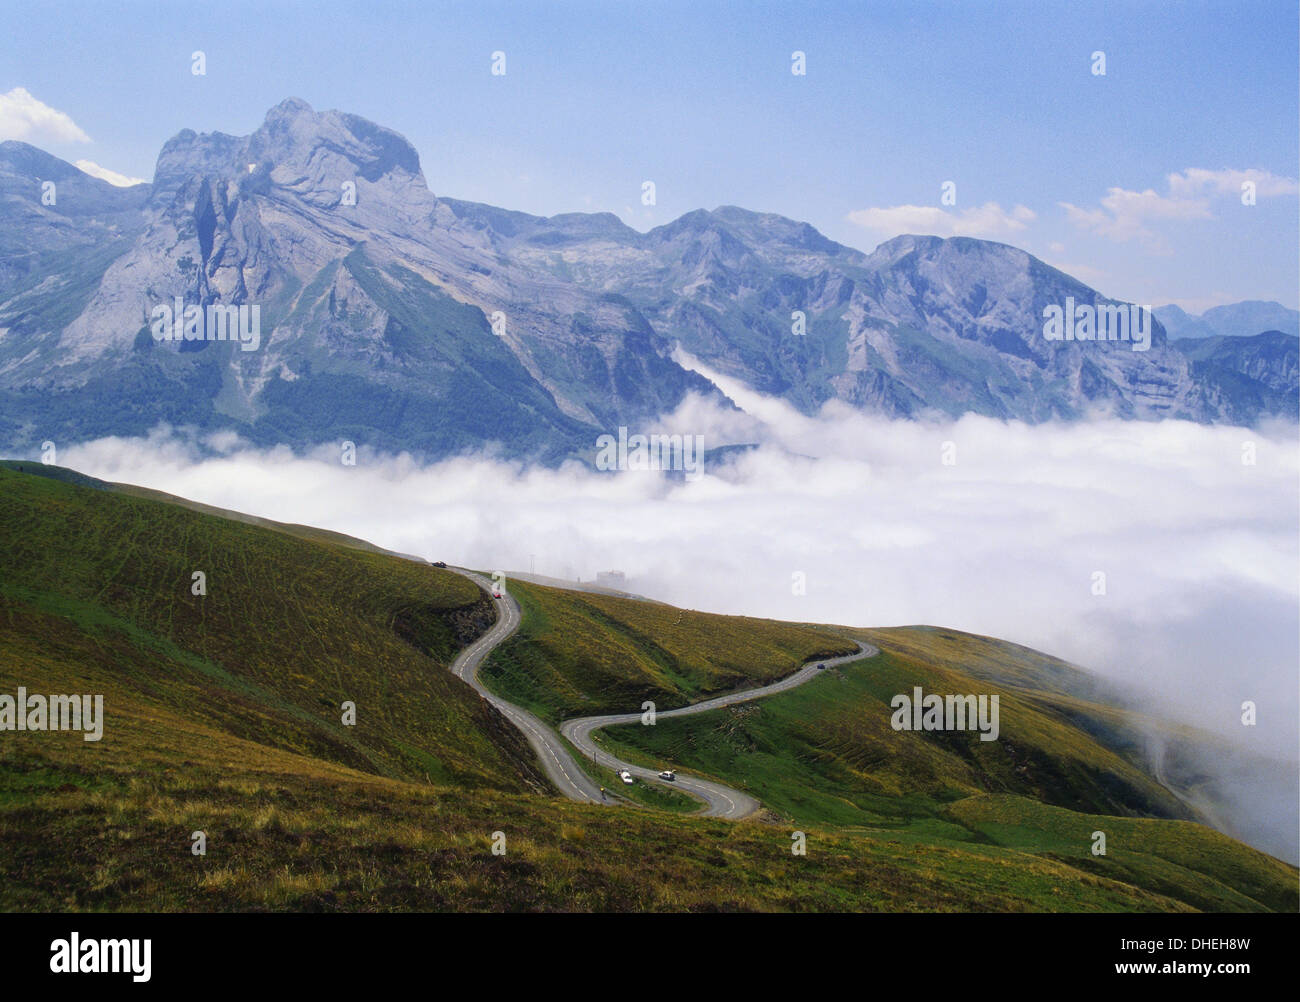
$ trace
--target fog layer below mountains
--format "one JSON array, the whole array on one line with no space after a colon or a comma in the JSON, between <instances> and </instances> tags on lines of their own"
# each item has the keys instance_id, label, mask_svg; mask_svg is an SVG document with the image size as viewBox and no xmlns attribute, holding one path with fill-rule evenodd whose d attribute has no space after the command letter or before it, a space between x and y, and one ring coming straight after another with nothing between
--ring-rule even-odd
<instances>
[{"instance_id":1,"label":"fog layer below mountains","mask_svg":"<svg viewBox=\"0 0 1300 1002\"><path fill-rule=\"evenodd\" d=\"M1135 690L1133 701L1149 712L1203 726L1249 751L1285 762L1273 776L1223 775L1220 786L1236 796L1227 824L1262 848L1294 861L1300 612L1300 455L1294 427L1254 430L1170 421L1024 425L977 417L919 422L870 417L833 402L812 418L706 371L739 407L733 411L694 397L656 426L628 430L703 435L705 449L750 442L758 447L709 453L699 479L647 471L599 472L577 463L547 470L475 454L423 467L402 456L374 456L359 442L355 467L343 464L341 447L322 448L309 455L251 448L232 435L196 439L162 427L147 439L106 439L60 448L56 461L96 477L147 486L217 506L346 532L395 550L460 565L591 581L598 571L622 570L629 590L695 610L862 626L939 625L1011 640L1076 663ZM1257 725L1242 726L1242 703L1256 703Z\"/></svg>"}]
</instances>

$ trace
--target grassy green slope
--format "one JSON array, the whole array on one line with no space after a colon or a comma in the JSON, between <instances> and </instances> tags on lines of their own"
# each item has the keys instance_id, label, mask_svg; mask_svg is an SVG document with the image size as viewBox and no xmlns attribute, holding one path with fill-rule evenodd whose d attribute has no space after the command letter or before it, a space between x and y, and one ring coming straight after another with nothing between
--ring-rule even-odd
<instances>
[{"instance_id":1,"label":"grassy green slope","mask_svg":"<svg viewBox=\"0 0 1300 1002\"><path fill-rule=\"evenodd\" d=\"M1083 815L1018 797L1003 795L982 795L959 801L948 809L951 817L998 845L1014 846L1082 869L1175 897L1199 909L1215 911L1258 910L1297 911L1297 869L1207 827L1193 822ZM1102 832L1106 836L1105 855L1093 854L1094 832Z\"/></svg>"},{"instance_id":2,"label":"grassy green slope","mask_svg":"<svg viewBox=\"0 0 1300 1002\"><path fill-rule=\"evenodd\" d=\"M605 809L536 797L410 784L321 767L319 762L228 737L221 740L226 761L176 745L185 719L160 719L154 732L138 731L142 743L127 772L78 758L70 743L0 767L0 908L7 910L678 910L1183 911L1189 907L1179 900L1002 847L902 846L829 829L808 828L808 856L791 855L789 831L780 827L678 818L656 812ZM190 835L200 829L208 834L207 855L192 856ZM506 854L492 854L492 832L506 834Z\"/></svg>"},{"instance_id":3,"label":"grassy green slope","mask_svg":"<svg viewBox=\"0 0 1300 1002\"><path fill-rule=\"evenodd\" d=\"M654 701L659 711L681 706L719 692L766 683L787 675L811 659L850 653L857 648L841 636L819 628L768 620L693 612L658 603L512 582L507 587L520 604L525 617L518 633L495 651L481 676L498 694L528 707L552 723L571 716L640 711L644 700Z\"/></svg>"},{"instance_id":4,"label":"grassy green slope","mask_svg":"<svg viewBox=\"0 0 1300 1002\"><path fill-rule=\"evenodd\" d=\"M800 825L810 838L807 857L790 854L790 827L757 820L740 824L571 804L541 791L532 757L518 736L445 670L460 638L481 627L484 602L461 578L426 566L135 497L0 469L0 692L103 692L106 736L92 744L73 733L0 733L0 909L304 909L1051 910L1168 911L1199 907L1250 908L1286 900L1273 870L1233 855L1242 847L1187 825L1182 854L1150 852L1154 836L1140 832L1147 857L1103 870L1062 851L1059 817L1024 799L980 813L981 795L963 797L926 821L946 829L873 831L821 822ZM745 638L728 634L720 616L664 642L703 688L750 677L731 661ZM768 624L759 671L782 675L825 634ZM615 601L597 608L632 633L652 634L675 609ZM1213 892L1187 887L1205 853L1238 860ZM338 702L357 700L358 726L340 726ZM190 572L208 571L208 597L190 595ZM1112 826L1116 862L1136 837ZM207 832L208 855L191 855L191 832ZM507 855L490 852L494 831L507 834ZM1059 813L1101 827L1117 820ZM548 590L527 589L534 602L547 603Z\"/></svg>"},{"instance_id":5,"label":"grassy green slope","mask_svg":"<svg viewBox=\"0 0 1300 1002\"><path fill-rule=\"evenodd\" d=\"M336 546L312 542L168 505L0 470L0 631L8 653L0 664L0 682L10 691L36 674L70 685L54 692L103 692L110 722L101 748L120 739L111 719L170 710L231 735L394 778L433 779L513 790L524 789L533 758L505 725L444 669L460 645L455 631L490 622L493 614L475 586L450 572ZM341 703L356 702L357 726L343 726ZM194 571L206 574L207 596L192 595Z\"/></svg>"},{"instance_id":6,"label":"grassy green slope","mask_svg":"<svg viewBox=\"0 0 1300 1002\"><path fill-rule=\"evenodd\" d=\"M725 781L736 776L766 804L795 820L878 825L909 823L917 814L940 815L944 804L971 794L989 791L1017 793L1060 806L1100 813L1187 816L1184 808L1148 776L1080 730L1049 715L1004 688L999 692L1001 733L997 741L983 742L975 732L899 732L891 728L890 698L920 685L926 693L976 693L987 690L970 678L883 650L877 657L831 670L789 693L693 717L659 720L654 727L633 726L608 729L609 741L647 753L655 760L700 769Z\"/></svg>"},{"instance_id":7,"label":"grassy green slope","mask_svg":"<svg viewBox=\"0 0 1300 1002\"><path fill-rule=\"evenodd\" d=\"M1089 683L1068 673L1079 670L1009 644L1005 662L997 661L1001 641L924 628L860 632L883 649L878 657L829 671L798 689L762 701L690 717L608 729L596 736L610 751L656 767L675 765L744 788L791 825L827 824L870 831L903 844L1000 844L1122 879L1207 909L1297 908L1296 869L1186 818L1191 812L1133 760L1106 745L1094 732L1124 729L1124 712L1063 694L1062 687L1081 690ZM918 685L927 693L999 693L1001 705L999 741L981 742L975 733L893 731L889 699ZM1106 858L1092 855L1092 831L1110 832L1111 847ZM953 667L965 659L973 667L968 675Z\"/></svg>"}]
</instances>

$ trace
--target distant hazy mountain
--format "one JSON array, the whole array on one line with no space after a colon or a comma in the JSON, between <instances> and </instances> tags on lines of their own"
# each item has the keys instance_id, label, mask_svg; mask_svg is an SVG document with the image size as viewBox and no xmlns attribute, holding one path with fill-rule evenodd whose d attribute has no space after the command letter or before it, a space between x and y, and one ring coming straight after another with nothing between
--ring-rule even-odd
<instances>
[{"instance_id":1,"label":"distant hazy mountain","mask_svg":"<svg viewBox=\"0 0 1300 1002\"><path fill-rule=\"evenodd\" d=\"M1275 329L1300 338L1300 312L1287 308L1276 302L1268 301L1245 301L1209 309L1199 316L1190 315L1174 304L1156 308L1154 312L1166 329L1171 339L1205 338L1219 336L1248 336Z\"/></svg>"},{"instance_id":2,"label":"distant hazy mountain","mask_svg":"<svg viewBox=\"0 0 1300 1002\"><path fill-rule=\"evenodd\" d=\"M273 108L250 137L183 131L163 146L152 184L118 189L24 143L0 143L0 442L13 450L107 434L142 434L160 421L207 430L231 428L259 443L303 446L340 440L432 458L479 446L546 461L592 450L597 434L647 421L696 392L721 395L671 358L676 344L712 366L810 412L830 399L893 416L975 413L1037 422L1109 413L1128 418L1250 422L1275 414L1295 417L1295 367L1293 344L1259 352L1228 344L1212 359L1193 359L1168 344L1163 325L1154 323L1148 352L1126 343L1049 341L1043 336L1044 308L1112 303L1096 291L1014 247L966 238L898 237L868 255L832 242L805 223L731 207L693 212L642 235L608 214L539 217L432 195L413 147L400 135L354 115L315 111L292 98ZM154 310L177 301L192 307L258 306L261 332L256 351L209 340L157 341ZM44 181L53 180L58 197L43 204Z\"/></svg>"}]
</instances>

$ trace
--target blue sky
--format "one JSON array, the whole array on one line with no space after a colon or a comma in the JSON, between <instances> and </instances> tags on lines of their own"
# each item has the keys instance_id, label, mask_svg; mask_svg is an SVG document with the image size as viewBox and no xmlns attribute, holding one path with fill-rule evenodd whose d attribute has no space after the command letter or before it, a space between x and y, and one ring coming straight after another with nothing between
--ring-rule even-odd
<instances>
[{"instance_id":1,"label":"blue sky","mask_svg":"<svg viewBox=\"0 0 1300 1002\"><path fill-rule=\"evenodd\" d=\"M435 193L539 213L612 211L642 230L696 208L733 204L807 220L834 239L865 250L900 232L961 233L1015 243L1111 295L1154 305L1174 301L1195 312L1220 302L1267 298L1298 306L1298 24L1296 3L736 3L576 2L528 3L129 3L67 3L9 18L0 45L0 138L19 138L64 157L148 180L160 145L183 128L246 135L287 95L365 116L404 134L419 150L426 179ZM506 76L491 75L491 53L506 52ZM1241 181L1256 183L1256 205L1241 205ZM644 180L656 182L656 205L640 205ZM207 75L192 76L190 55L205 52ZM806 52L806 76L790 73L794 50ZM939 205L943 182L955 182L956 205ZM1106 76L1092 74L1092 52L1105 52Z\"/></svg>"}]
</instances>

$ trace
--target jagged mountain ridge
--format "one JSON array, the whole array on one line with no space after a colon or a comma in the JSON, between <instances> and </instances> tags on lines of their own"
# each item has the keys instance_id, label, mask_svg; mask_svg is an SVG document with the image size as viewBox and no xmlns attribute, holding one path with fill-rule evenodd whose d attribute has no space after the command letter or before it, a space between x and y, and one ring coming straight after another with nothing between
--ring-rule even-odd
<instances>
[{"instance_id":1,"label":"jagged mountain ridge","mask_svg":"<svg viewBox=\"0 0 1300 1002\"><path fill-rule=\"evenodd\" d=\"M695 392L721 396L712 385L671 358L676 344L715 368L811 412L831 398L898 417L973 412L1021 420L1080 419L1102 412L1138 419L1169 417L1250 423L1276 414L1295 417L1295 396L1276 392L1295 373L1294 350L1284 345L1245 364L1217 355L1211 371L1171 345L1157 322L1146 353L1125 344L1049 342L1042 335L1042 310L1049 304L1110 302L1095 291L1014 247L966 238L898 237L867 255L829 240L805 223L731 207L693 212L642 235L609 214L567 214L546 218L433 195L412 146L399 134L358 117L288 99L248 137L184 130L163 146L152 184L117 190L23 143L0 144L0 436L18 450L44 440L144 433L161 420L206 431L233 428L256 442L301 447L341 440L433 458L479 447L549 462L590 449L596 435L621 424L646 423ZM259 350L208 342L157 343L150 331L151 309L179 298L187 305L258 305L262 321ZM41 174L61 177L57 206L41 206ZM791 331L794 311L805 314L806 334Z\"/></svg>"},{"instance_id":2,"label":"jagged mountain ridge","mask_svg":"<svg viewBox=\"0 0 1300 1002\"><path fill-rule=\"evenodd\" d=\"M1276 302L1251 300L1211 308L1198 316L1189 314L1175 304L1155 308L1155 313L1173 339L1199 339L1220 336L1250 336L1271 330L1277 330L1300 338L1300 312L1289 309Z\"/></svg>"}]
</instances>

